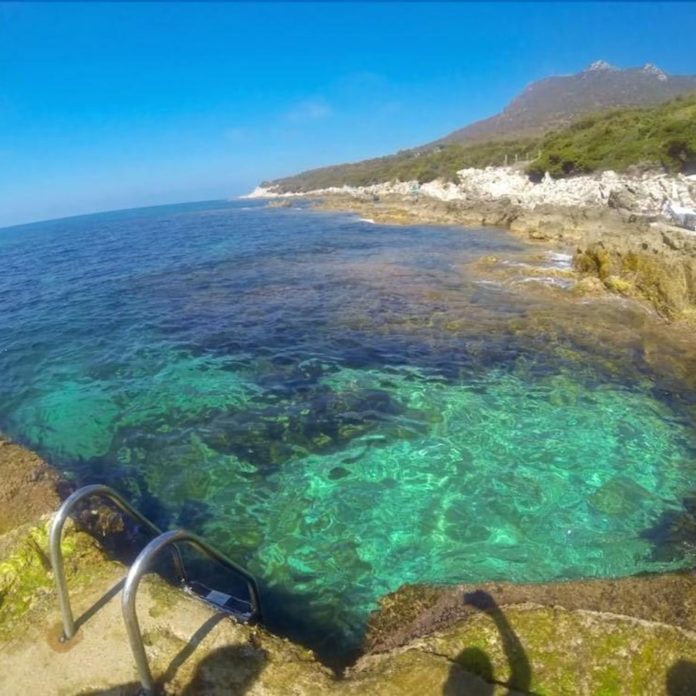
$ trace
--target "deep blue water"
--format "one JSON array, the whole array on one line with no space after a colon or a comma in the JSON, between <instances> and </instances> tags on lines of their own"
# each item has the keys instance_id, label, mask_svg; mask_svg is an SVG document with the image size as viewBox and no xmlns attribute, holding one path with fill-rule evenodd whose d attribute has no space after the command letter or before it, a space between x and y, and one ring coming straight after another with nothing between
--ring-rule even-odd
<instances>
[{"instance_id":1,"label":"deep blue water","mask_svg":"<svg viewBox=\"0 0 696 696\"><path fill-rule=\"evenodd\" d=\"M502 231L375 225L352 216L293 209L267 209L259 202L215 202L95 215L0 230L0 429L38 451L79 483L100 481L115 486L165 526L185 525L206 536L260 577L269 623L330 654L354 648L379 597L405 583L600 577L685 567L693 562L693 546L678 534L687 498L696 488L696 393L685 378L692 361L647 312L610 298L578 299L561 271L567 259L526 247Z\"/></svg>"}]
</instances>

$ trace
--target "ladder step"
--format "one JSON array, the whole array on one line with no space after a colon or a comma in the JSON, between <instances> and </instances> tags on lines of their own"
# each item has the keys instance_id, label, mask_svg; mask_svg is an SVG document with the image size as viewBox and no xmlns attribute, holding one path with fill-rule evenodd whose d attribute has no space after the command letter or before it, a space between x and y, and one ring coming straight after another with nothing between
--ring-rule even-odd
<instances>
[{"instance_id":1,"label":"ladder step","mask_svg":"<svg viewBox=\"0 0 696 696\"><path fill-rule=\"evenodd\" d=\"M258 587L253 576L196 535L181 529L162 533L160 529L130 505L115 490L103 485L90 485L77 490L66 499L54 517L49 536L50 555L63 622L64 639L69 641L75 634L76 628L66 583L61 545L61 540L64 523L76 504L87 498L97 496L109 499L123 512L129 515L150 530L155 536L140 553L129 570L122 591L122 614L144 694L154 694L155 688L136 613L136 594L142 576L148 572L155 557L166 548L172 552L178 576L183 588L204 601L244 622L261 621L261 610ZM250 597L249 601L213 589L199 582L188 580L182 557L178 548L178 544L187 544L244 580Z\"/></svg>"},{"instance_id":2,"label":"ladder step","mask_svg":"<svg viewBox=\"0 0 696 696\"><path fill-rule=\"evenodd\" d=\"M251 619L254 613L250 602L226 593L213 589L198 581L191 581L187 583L186 588L190 592L220 610L231 614L243 621L247 621Z\"/></svg>"}]
</instances>

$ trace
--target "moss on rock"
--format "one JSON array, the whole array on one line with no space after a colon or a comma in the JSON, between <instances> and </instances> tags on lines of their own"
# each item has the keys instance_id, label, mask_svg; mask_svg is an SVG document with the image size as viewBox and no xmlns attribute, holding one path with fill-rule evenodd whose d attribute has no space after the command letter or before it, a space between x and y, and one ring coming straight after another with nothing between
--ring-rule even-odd
<instances>
[{"instance_id":1,"label":"moss on rock","mask_svg":"<svg viewBox=\"0 0 696 696\"><path fill-rule=\"evenodd\" d=\"M28 626L27 615L31 612L42 614L55 607L54 581L49 558L48 542L51 520L44 517L39 524L23 526L2 538L0 545L2 556L0 563L0 640L7 639ZM68 523L63 536L62 545L66 576L72 589L84 587L113 565L105 557L93 538L76 530Z\"/></svg>"},{"instance_id":2,"label":"moss on rock","mask_svg":"<svg viewBox=\"0 0 696 696\"><path fill-rule=\"evenodd\" d=\"M666 694L668 680L674 680L673 667L679 664L696 664L696 634L668 625L600 612L570 611L561 608L520 605L478 613L439 632L412 642L407 647L360 661L354 671L366 683L378 676L389 686L378 693L424 693L423 688L432 684L433 690L426 693L469 693L446 690L446 684L455 680L462 670L492 685L501 684L523 693L565 695ZM685 678L677 682L678 689L687 689L688 670L684 670ZM410 691L400 691L398 687L404 680L414 688Z\"/></svg>"},{"instance_id":3,"label":"moss on rock","mask_svg":"<svg viewBox=\"0 0 696 696\"><path fill-rule=\"evenodd\" d=\"M648 229L636 229L635 234L620 234L595 230L588 232L583 245L576 253L574 259L574 267L582 273L599 278L607 289L625 296L646 300L665 318L681 320L693 320L696 303L696 240L686 231L659 223L653 223Z\"/></svg>"}]
</instances>

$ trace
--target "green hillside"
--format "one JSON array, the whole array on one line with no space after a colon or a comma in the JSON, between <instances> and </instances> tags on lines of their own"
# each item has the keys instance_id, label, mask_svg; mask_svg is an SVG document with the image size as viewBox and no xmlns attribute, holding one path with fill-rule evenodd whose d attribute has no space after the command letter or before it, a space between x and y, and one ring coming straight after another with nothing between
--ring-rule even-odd
<instances>
[{"instance_id":1,"label":"green hillside","mask_svg":"<svg viewBox=\"0 0 696 696\"><path fill-rule=\"evenodd\" d=\"M504 164L506 160L511 163L516 159L527 160L537 153L539 139L519 139L469 145L448 145L428 151L409 150L390 156L312 170L270 182L263 182L264 186L276 186L282 191L294 191L303 192L335 186L367 186L388 181L417 181L421 183L440 178L453 182L457 170L467 167L481 167Z\"/></svg>"},{"instance_id":2,"label":"green hillside","mask_svg":"<svg viewBox=\"0 0 696 696\"><path fill-rule=\"evenodd\" d=\"M571 125L541 137L491 141L486 143L443 145L430 150L409 150L391 156L311 170L297 175L264 183L278 187L282 191L307 191L336 186L365 186L390 181L417 181L421 183L438 179L454 181L458 170L468 167L481 167L532 160L526 169L532 179L540 179L546 171L557 178L610 169L621 172L632 166L661 167L669 171L692 173L696 170L696 94L680 97L657 106L613 110L583 117Z\"/></svg>"},{"instance_id":3,"label":"green hillside","mask_svg":"<svg viewBox=\"0 0 696 696\"><path fill-rule=\"evenodd\" d=\"M672 172L693 172L696 168L696 95L689 95L654 107L622 109L584 117L565 129L547 134L540 143L540 155L527 167L532 178L538 178L547 171L555 178L607 169L622 171L633 165L660 166Z\"/></svg>"}]
</instances>

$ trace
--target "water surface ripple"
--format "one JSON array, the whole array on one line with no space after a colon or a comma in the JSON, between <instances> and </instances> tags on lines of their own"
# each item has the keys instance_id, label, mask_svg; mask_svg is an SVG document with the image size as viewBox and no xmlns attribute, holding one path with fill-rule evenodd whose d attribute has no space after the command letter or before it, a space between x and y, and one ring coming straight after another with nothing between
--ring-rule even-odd
<instances>
[{"instance_id":1,"label":"water surface ripple","mask_svg":"<svg viewBox=\"0 0 696 696\"><path fill-rule=\"evenodd\" d=\"M696 482L695 386L687 382L695 364L646 312L611 298L577 299L562 271L568 257L528 249L502 231L372 225L350 216L264 208L258 204L215 203L111 213L0 230L0 429L37 450L80 482L104 481L118 488L166 526L183 525L203 534L260 577L270 623L328 653L344 653L357 646L368 614L381 596L405 583L602 577L684 567L693 561L693 548L675 532Z\"/></svg>"}]
</instances>

